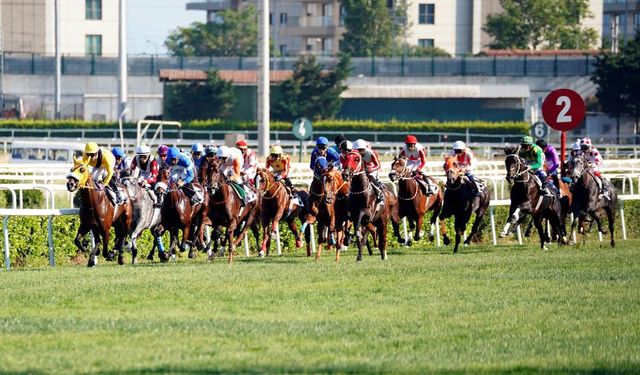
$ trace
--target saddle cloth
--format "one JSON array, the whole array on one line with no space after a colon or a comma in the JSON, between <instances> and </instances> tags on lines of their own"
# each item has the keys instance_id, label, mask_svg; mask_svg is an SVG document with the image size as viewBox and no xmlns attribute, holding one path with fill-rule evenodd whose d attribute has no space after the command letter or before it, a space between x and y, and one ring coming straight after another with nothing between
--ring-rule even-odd
<instances>
[{"instance_id":1,"label":"saddle cloth","mask_svg":"<svg viewBox=\"0 0 640 375\"><path fill-rule=\"evenodd\" d=\"M235 193L239 198L247 203L248 203L252 202L257 199L257 195L250 189L246 189L236 182L231 181L229 182Z\"/></svg>"}]
</instances>

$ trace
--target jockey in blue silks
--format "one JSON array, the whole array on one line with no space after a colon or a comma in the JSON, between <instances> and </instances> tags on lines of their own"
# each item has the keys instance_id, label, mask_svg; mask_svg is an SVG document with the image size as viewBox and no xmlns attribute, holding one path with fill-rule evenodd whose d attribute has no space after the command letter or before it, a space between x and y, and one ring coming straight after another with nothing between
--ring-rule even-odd
<instances>
[{"instance_id":1,"label":"jockey in blue silks","mask_svg":"<svg viewBox=\"0 0 640 375\"><path fill-rule=\"evenodd\" d=\"M319 137L316 142L316 146L312 152L311 156L310 167L315 173L316 167L316 162L320 157L325 158L327 165L332 164L335 166L333 167L340 169L341 167L339 154L332 148L328 148L328 139L325 137Z\"/></svg>"},{"instance_id":2,"label":"jockey in blue silks","mask_svg":"<svg viewBox=\"0 0 640 375\"><path fill-rule=\"evenodd\" d=\"M167 162L171 167L171 178L191 200L191 204L194 205L202 202L202 198L197 194L195 189L192 183L193 183L195 176L195 168L193 163L189 157L181 153L177 147L172 147L168 150L167 157Z\"/></svg>"},{"instance_id":3,"label":"jockey in blue silks","mask_svg":"<svg viewBox=\"0 0 640 375\"><path fill-rule=\"evenodd\" d=\"M330 163L326 160L328 159L323 156L320 156L316 159L315 166L313 169L314 175L318 177L321 177L322 170L328 167Z\"/></svg>"}]
</instances>

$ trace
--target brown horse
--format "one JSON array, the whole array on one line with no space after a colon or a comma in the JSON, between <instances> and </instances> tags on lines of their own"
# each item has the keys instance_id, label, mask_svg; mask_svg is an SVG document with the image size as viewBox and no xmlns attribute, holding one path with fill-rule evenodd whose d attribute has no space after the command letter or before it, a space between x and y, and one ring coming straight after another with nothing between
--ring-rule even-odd
<instances>
[{"instance_id":1,"label":"brown horse","mask_svg":"<svg viewBox=\"0 0 640 375\"><path fill-rule=\"evenodd\" d=\"M123 253L124 243L130 227L133 214L131 203L129 199L123 204L115 206L108 197L104 187L94 181L89 172L89 166L74 157L74 165L67 177L67 190L71 192L80 191L80 225L74 242L81 252L87 252L82 243L82 238L91 230L95 240L95 245L92 249L89 256L88 267L94 267L97 263L97 256L101 245L103 257L107 260L113 260L115 253L107 251L110 237L110 229L113 225L115 232L115 248L118 252L118 261L120 265L124 264Z\"/></svg>"},{"instance_id":2,"label":"brown horse","mask_svg":"<svg viewBox=\"0 0 640 375\"><path fill-rule=\"evenodd\" d=\"M229 248L229 252L228 263L232 262L236 246L243 238L247 230L251 227L257 239L259 235L257 226L253 225L256 213L261 205L261 200L258 194L257 199L243 206L241 200L234 191L234 189L220 170L218 164L212 163L208 170L207 174L209 202L209 207L207 215L216 233L221 226L227 228L225 238ZM236 238L235 236L237 228L241 228ZM209 256L211 261L216 253Z\"/></svg>"},{"instance_id":3,"label":"brown horse","mask_svg":"<svg viewBox=\"0 0 640 375\"><path fill-rule=\"evenodd\" d=\"M271 236L276 231L278 223L283 219L287 224L294 235L297 249L302 246L302 241L301 234L296 225L295 218L299 218L301 221L305 219L306 210L304 206L294 205L290 201L290 197L285 184L282 180L276 181L273 175L263 168L257 170L254 180L254 184L256 188L261 194L261 221L263 229L263 237L262 244L259 256L269 256ZM304 190L298 190L299 197L306 200L308 193ZM310 244L307 240L307 253L310 254Z\"/></svg>"},{"instance_id":4,"label":"brown horse","mask_svg":"<svg viewBox=\"0 0 640 375\"><path fill-rule=\"evenodd\" d=\"M429 240L433 242L436 221L441 210L444 198L441 188L436 193L428 196L421 188L417 179L422 178L418 175L413 175L412 171L407 167L407 159L403 157L398 157L392 162L389 176L392 182L397 179L399 187L398 191L399 209L399 218L407 217L410 224L410 228L415 228L414 240L419 241L421 237L421 233L424 215L427 211L432 211L430 222L430 229ZM440 222L440 232L446 236L446 231L444 222ZM432 177L428 177L436 187L437 183Z\"/></svg>"},{"instance_id":5,"label":"brown horse","mask_svg":"<svg viewBox=\"0 0 640 375\"><path fill-rule=\"evenodd\" d=\"M322 199L318 202L316 218L318 226L318 239L317 250L315 259L320 260L324 242L327 243L328 249L337 244L336 238L337 234L335 205L337 201L337 193L345 184L339 171L332 164L327 167L322 169L321 173L322 191L323 189ZM340 257L340 250L336 245L336 262L338 262Z\"/></svg>"},{"instance_id":6,"label":"brown horse","mask_svg":"<svg viewBox=\"0 0 640 375\"><path fill-rule=\"evenodd\" d=\"M362 260L362 250L365 240L365 234L364 230L367 224L371 223L375 226L377 235L378 245L382 260L386 259L387 223L391 219L394 234L400 242L398 206L398 201L394 194L387 189L383 189L385 205L381 206L376 203L376 194L373 187L366 174L364 161L361 155L357 152L350 152L346 157L346 166L343 172L343 179L351 183L349 198L349 205L350 215L354 225L354 231L356 235L358 250L357 261Z\"/></svg>"},{"instance_id":7,"label":"brown horse","mask_svg":"<svg viewBox=\"0 0 640 375\"><path fill-rule=\"evenodd\" d=\"M470 182L464 178L455 158L456 157L446 157L444 167L447 179L442 210L439 217L441 221L452 216L454 217L454 226L456 234L453 253L457 253L460 242L472 215L476 214L470 234L464 241L464 245L469 245L472 239L479 231L479 226L489 206L490 200L490 194L487 188L482 192L480 197L474 196L473 189ZM442 241L447 245L452 241L445 234Z\"/></svg>"},{"instance_id":8,"label":"brown horse","mask_svg":"<svg viewBox=\"0 0 640 375\"><path fill-rule=\"evenodd\" d=\"M156 185L156 192L160 197L162 204L160 213L161 221L156 230L156 235L161 236L165 231L169 231L171 239L169 253L159 252L159 257L163 262L168 260L171 254L175 254L175 250L178 241L179 231L182 230L182 240L179 245L180 251L189 251L189 258L193 258L197 255L194 246L195 242L192 237L201 234L200 228L207 211L209 201L206 193L203 202L192 206L191 201L174 180L170 176L170 169L162 168L158 175L158 182ZM201 189L200 185L194 182L193 184ZM198 240L202 241L201 235L197 237Z\"/></svg>"}]
</instances>

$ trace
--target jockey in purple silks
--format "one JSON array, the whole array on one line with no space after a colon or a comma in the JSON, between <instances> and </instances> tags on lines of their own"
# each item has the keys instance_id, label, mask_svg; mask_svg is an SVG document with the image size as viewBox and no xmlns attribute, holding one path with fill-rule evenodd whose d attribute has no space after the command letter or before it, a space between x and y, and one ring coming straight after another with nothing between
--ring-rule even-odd
<instances>
[{"instance_id":1,"label":"jockey in purple silks","mask_svg":"<svg viewBox=\"0 0 640 375\"><path fill-rule=\"evenodd\" d=\"M558 154L556 150L553 146L547 144L545 140L540 139L535 142L542 149L545 156L545 167L547 174L551 176L555 186L559 191L558 169L560 165L560 159Z\"/></svg>"}]
</instances>

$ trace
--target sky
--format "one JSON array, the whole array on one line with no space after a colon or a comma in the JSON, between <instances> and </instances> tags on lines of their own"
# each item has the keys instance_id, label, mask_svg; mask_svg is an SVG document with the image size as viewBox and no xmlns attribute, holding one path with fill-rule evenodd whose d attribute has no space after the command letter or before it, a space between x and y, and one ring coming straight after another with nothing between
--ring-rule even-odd
<instances>
[{"instance_id":1,"label":"sky","mask_svg":"<svg viewBox=\"0 0 640 375\"><path fill-rule=\"evenodd\" d=\"M164 42L168 34L173 30L180 26L187 26L195 21L205 22L206 18L206 11L188 10L187 12L186 7L187 0L127 0L127 49L129 54L153 54L157 53L161 54L166 53ZM205 0L189 0L193 2Z\"/></svg>"}]
</instances>

